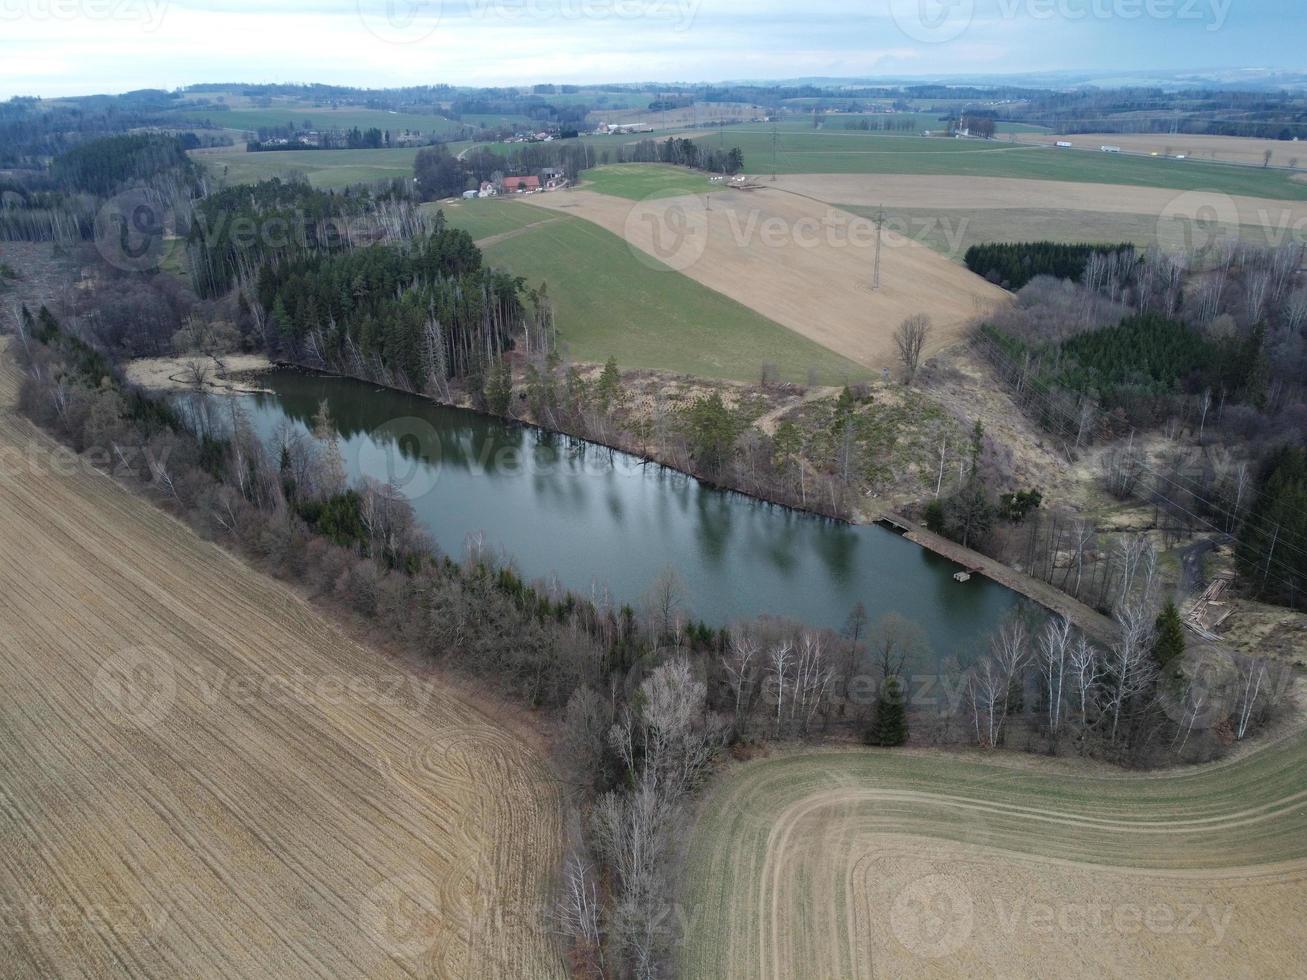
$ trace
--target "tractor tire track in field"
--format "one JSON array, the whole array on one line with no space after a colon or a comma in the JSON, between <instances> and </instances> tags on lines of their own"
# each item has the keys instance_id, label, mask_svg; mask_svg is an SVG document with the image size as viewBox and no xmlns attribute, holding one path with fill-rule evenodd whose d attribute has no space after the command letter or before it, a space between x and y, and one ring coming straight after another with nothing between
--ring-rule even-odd
<instances>
[{"instance_id":1,"label":"tractor tire track in field","mask_svg":"<svg viewBox=\"0 0 1307 980\"><path fill-rule=\"evenodd\" d=\"M54 466L56 446L12 410L19 373L0 351L0 448L7 464L0 476L0 907L0 959L11 976L373 977L563 976L562 957L544 916L561 847L559 799L549 768L529 745L530 732L503 725L465 693L348 639L292 591L249 568L85 464Z\"/></svg>"}]
</instances>

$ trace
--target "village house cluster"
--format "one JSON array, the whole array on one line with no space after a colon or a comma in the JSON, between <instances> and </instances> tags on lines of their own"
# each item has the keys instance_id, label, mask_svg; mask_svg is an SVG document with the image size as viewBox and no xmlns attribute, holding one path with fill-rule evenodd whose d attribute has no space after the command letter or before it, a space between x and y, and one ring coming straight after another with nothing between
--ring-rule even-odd
<instances>
[{"instance_id":1,"label":"village house cluster","mask_svg":"<svg viewBox=\"0 0 1307 980\"><path fill-rule=\"evenodd\" d=\"M532 174L517 176L504 176L482 181L478 189L467 190L461 195L465 199L473 199L516 194L528 194L558 190L567 185L568 182L565 171L559 168L548 167L543 168Z\"/></svg>"}]
</instances>

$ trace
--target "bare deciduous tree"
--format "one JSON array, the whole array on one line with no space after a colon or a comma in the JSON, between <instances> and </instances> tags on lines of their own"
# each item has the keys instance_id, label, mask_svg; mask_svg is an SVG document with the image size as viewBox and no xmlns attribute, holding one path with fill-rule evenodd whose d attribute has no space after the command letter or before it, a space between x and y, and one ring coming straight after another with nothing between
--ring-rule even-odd
<instances>
[{"instance_id":1,"label":"bare deciduous tree","mask_svg":"<svg viewBox=\"0 0 1307 980\"><path fill-rule=\"evenodd\" d=\"M1156 666L1151 655L1154 635L1153 628L1154 617L1150 606L1139 600L1132 600L1119 604L1115 617L1120 628L1119 640L1109 647L1105 665L1105 674L1110 680L1107 687L1105 709L1111 720L1109 739L1115 741L1119 736L1121 718L1135 707L1134 700L1155 690Z\"/></svg>"},{"instance_id":2,"label":"bare deciduous tree","mask_svg":"<svg viewBox=\"0 0 1307 980\"><path fill-rule=\"evenodd\" d=\"M560 928L565 935L570 936L586 956L592 957L601 971L603 963L599 918L600 905L596 884L589 865L574 853L565 864L563 894L560 900L558 915Z\"/></svg>"},{"instance_id":3,"label":"bare deciduous tree","mask_svg":"<svg viewBox=\"0 0 1307 980\"><path fill-rule=\"evenodd\" d=\"M722 658L722 664L733 699L733 729L738 736L744 734L757 692L761 665L760 646L757 640L747 632L737 629L732 633L728 652Z\"/></svg>"},{"instance_id":4,"label":"bare deciduous tree","mask_svg":"<svg viewBox=\"0 0 1307 980\"><path fill-rule=\"evenodd\" d=\"M922 354L931 329L929 318L923 314L916 314L905 319L900 325L895 334L895 342L899 357L905 372L905 382L911 385L919 368Z\"/></svg>"},{"instance_id":5,"label":"bare deciduous tree","mask_svg":"<svg viewBox=\"0 0 1307 980\"><path fill-rule=\"evenodd\" d=\"M1048 716L1048 728L1050 736L1056 738L1060 730L1065 699L1065 687L1072 646L1072 630L1070 620L1065 616L1049 617L1039 637L1039 662Z\"/></svg>"}]
</instances>

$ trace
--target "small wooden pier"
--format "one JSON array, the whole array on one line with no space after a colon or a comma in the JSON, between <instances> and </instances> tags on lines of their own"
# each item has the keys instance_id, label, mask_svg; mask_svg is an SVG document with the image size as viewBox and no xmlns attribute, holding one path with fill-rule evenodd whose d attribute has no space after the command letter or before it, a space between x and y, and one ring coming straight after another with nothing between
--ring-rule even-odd
<instances>
[{"instance_id":1,"label":"small wooden pier","mask_svg":"<svg viewBox=\"0 0 1307 980\"><path fill-rule=\"evenodd\" d=\"M1053 612L1066 616L1075 626L1100 643L1113 643L1117 637L1117 627L1113 621L1044 581L1032 577L932 532L901 515L883 511L876 521L902 532L905 538L959 565L962 569L953 576L957 582L968 582L972 576L980 574L1036 602Z\"/></svg>"}]
</instances>

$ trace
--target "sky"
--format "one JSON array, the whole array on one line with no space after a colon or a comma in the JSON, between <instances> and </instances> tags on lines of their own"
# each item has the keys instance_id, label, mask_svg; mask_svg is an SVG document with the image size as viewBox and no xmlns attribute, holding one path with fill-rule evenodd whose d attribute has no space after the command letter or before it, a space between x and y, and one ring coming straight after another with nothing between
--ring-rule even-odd
<instances>
[{"instance_id":1,"label":"sky","mask_svg":"<svg viewBox=\"0 0 1307 980\"><path fill-rule=\"evenodd\" d=\"M834 76L997 74L1072 69L1110 72L1167 69L1256 67L1307 68L1307 23L1298 0L212 0L0 0L0 95L54 96L175 87L202 82L318 82L376 87L412 84L519 85L541 82L706 81Z\"/></svg>"}]
</instances>

